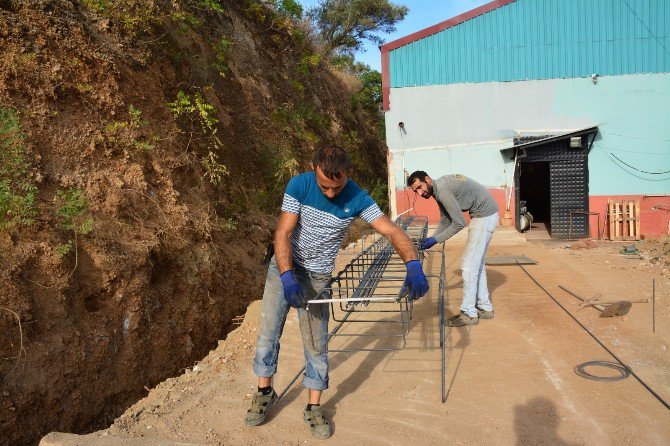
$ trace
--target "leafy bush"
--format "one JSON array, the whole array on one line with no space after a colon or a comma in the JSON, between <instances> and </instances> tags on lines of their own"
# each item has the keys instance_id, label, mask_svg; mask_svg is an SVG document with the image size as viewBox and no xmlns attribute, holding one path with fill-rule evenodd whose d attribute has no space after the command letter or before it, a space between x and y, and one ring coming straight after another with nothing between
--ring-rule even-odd
<instances>
[{"instance_id":1,"label":"leafy bush","mask_svg":"<svg viewBox=\"0 0 670 446\"><path fill-rule=\"evenodd\" d=\"M297 21L301 20L303 16L303 9L302 5L298 2L294 0L272 0L271 3L279 13L287 17Z\"/></svg>"},{"instance_id":2,"label":"leafy bush","mask_svg":"<svg viewBox=\"0 0 670 446\"><path fill-rule=\"evenodd\" d=\"M210 151L207 156L201 159L201 163L205 171L205 175L208 179L213 185L218 185L224 180L222 179L230 173L228 169L225 165L218 163L218 156L214 152Z\"/></svg>"},{"instance_id":3,"label":"leafy bush","mask_svg":"<svg viewBox=\"0 0 670 446\"><path fill-rule=\"evenodd\" d=\"M54 200L58 206L57 213L61 220L60 227L68 231L72 231L74 235L74 240L70 239L65 244L59 245L56 249L59 257L62 257L71 251L72 247L76 247L76 240L79 235L85 235L90 233L93 229L94 222L93 218L87 215L89 207L87 199L79 189L70 188L66 191L58 190Z\"/></svg>"},{"instance_id":4,"label":"leafy bush","mask_svg":"<svg viewBox=\"0 0 670 446\"><path fill-rule=\"evenodd\" d=\"M228 69L228 54L233 42L223 37L217 42L213 46L215 53L215 61L212 66L217 69L222 77L225 77L225 74Z\"/></svg>"},{"instance_id":5,"label":"leafy bush","mask_svg":"<svg viewBox=\"0 0 670 446\"><path fill-rule=\"evenodd\" d=\"M305 76L309 75L312 69L318 66L321 61L322 57L319 53L311 53L303 56L302 57L298 65L298 70L301 74Z\"/></svg>"},{"instance_id":6,"label":"leafy bush","mask_svg":"<svg viewBox=\"0 0 670 446\"><path fill-rule=\"evenodd\" d=\"M200 27L202 24L201 20L200 20L192 14L187 12L174 12L170 14L170 19L178 24L177 30L180 34L184 34L191 28L195 29Z\"/></svg>"},{"instance_id":7,"label":"leafy bush","mask_svg":"<svg viewBox=\"0 0 670 446\"><path fill-rule=\"evenodd\" d=\"M189 95L180 90L175 101L168 103L168 107L175 118L182 116L186 116L193 122L198 122L203 132L214 134L216 133L216 125L219 121L214 117L215 107L207 103L199 92Z\"/></svg>"},{"instance_id":8,"label":"leafy bush","mask_svg":"<svg viewBox=\"0 0 670 446\"><path fill-rule=\"evenodd\" d=\"M161 23L161 19L153 2L148 2L144 0L82 0L82 3L101 16L109 19L112 27L116 27L125 34L132 39L142 35L150 34L153 27Z\"/></svg>"},{"instance_id":9,"label":"leafy bush","mask_svg":"<svg viewBox=\"0 0 670 446\"><path fill-rule=\"evenodd\" d=\"M21 129L19 118L14 110L0 108L0 230L7 229L20 224L26 225L31 224L36 213L34 205L37 188L29 178L30 163L26 159L25 136Z\"/></svg>"},{"instance_id":10,"label":"leafy bush","mask_svg":"<svg viewBox=\"0 0 670 446\"><path fill-rule=\"evenodd\" d=\"M146 136L142 134L141 129L148 126L149 122L141 118L141 111L131 104L128 108L128 119L125 121L115 121L105 126L104 133L107 140L114 143L118 142L129 146L135 148L147 151L155 149L152 143L158 138L154 135Z\"/></svg>"},{"instance_id":11,"label":"leafy bush","mask_svg":"<svg viewBox=\"0 0 670 446\"><path fill-rule=\"evenodd\" d=\"M218 0L198 0L199 6L210 10L219 12L223 12L223 7L219 2Z\"/></svg>"}]
</instances>

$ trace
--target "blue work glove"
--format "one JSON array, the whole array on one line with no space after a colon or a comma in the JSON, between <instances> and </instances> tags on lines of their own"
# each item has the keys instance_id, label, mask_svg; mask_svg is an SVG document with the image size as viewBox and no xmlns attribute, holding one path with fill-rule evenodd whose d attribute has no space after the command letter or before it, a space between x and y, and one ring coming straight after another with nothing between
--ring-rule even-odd
<instances>
[{"instance_id":1,"label":"blue work glove","mask_svg":"<svg viewBox=\"0 0 670 446\"><path fill-rule=\"evenodd\" d=\"M435 237L430 237L422 240L421 239L420 245L422 250L427 250L429 249L437 243L437 241Z\"/></svg>"},{"instance_id":2,"label":"blue work glove","mask_svg":"<svg viewBox=\"0 0 670 446\"><path fill-rule=\"evenodd\" d=\"M305 306L303 290L298 283L292 270L288 270L281 274L280 277L283 286L284 298L291 307L298 308L304 308Z\"/></svg>"},{"instance_id":3,"label":"blue work glove","mask_svg":"<svg viewBox=\"0 0 670 446\"><path fill-rule=\"evenodd\" d=\"M429 285L419 260L411 260L406 263L407 273L403 287L403 290L409 289L408 300L415 300L425 295L429 289Z\"/></svg>"}]
</instances>

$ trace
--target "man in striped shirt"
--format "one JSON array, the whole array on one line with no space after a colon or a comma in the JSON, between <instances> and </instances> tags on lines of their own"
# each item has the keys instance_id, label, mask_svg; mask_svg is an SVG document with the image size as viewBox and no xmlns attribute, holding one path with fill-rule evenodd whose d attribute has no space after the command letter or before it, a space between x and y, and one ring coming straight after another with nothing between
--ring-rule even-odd
<instances>
[{"instance_id":1,"label":"man in striped shirt","mask_svg":"<svg viewBox=\"0 0 670 446\"><path fill-rule=\"evenodd\" d=\"M275 254L270 263L264 291L259 332L253 366L255 374L259 377L258 388L245 419L247 425L259 425L265 420L267 408L278 398L272 387L272 377L276 372L280 338L290 306L297 309L305 356L305 373L303 384L308 390L308 403L304 413L304 421L310 424L312 434L319 438L328 438L332 431L320 408L321 392L328 388L327 339L329 315L329 305L313 305L306 309L306 303L328 285L339 248L349 226L356 217L361 217L377 231L387 237L407 266L406 284L412 299L418 299L428 291L428 284L413 244L404 231L385 216L371 197L348 177L350 161L345 150L337 146L325 146L316 151L313 161L314 171L295 176L289 181L284 196L278 226L275 233Z\"/></svg>"}]
</instances>

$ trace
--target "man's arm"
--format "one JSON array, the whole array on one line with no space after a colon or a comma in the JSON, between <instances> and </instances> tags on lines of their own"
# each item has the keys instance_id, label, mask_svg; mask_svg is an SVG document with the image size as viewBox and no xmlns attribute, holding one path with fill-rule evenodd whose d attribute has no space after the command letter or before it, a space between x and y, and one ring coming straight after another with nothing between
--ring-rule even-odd
<instances>
[{"instance_id":1,"label":"man's arm","mask_svg":"<svg viewBox=\"0 0 670 446\"><path fill-rule=\"evenodd\" d=\"M282 211L280 215L278 225L275 234L274 245L275 243L275 258L280 274L292 269L292 264L291 245L290 241L292 233L297 225L299 215L289 212Z\"/></svg>"},{"instance_id":2,"label":"man's arm","mask_svg":"<svg viewBox=\"0 0 670 446\"><path fill-rule=\"evenodd\" d=\"M385 214L370 223L375 230L386 237L391 243L405 264L409 261L418 259L418 255L413 243L403 230L389 219Z\"/></svg>"},{"instance_id":3,"label":"man's arm","mask_svg":"<svg viewBox=\"0 0 670 446\"><path fill-rule=\"evenodd\" d=\"M444 220L441 219L440 225L433 236L439 244L440 243L446 241L465 227L466 223L458 202L452 193L448 192L441 192L435 196L436 200L443 206L448 216L451 220L449 225L443 230L438 232L439 228L444 228L443 223Z\"/></svg>"}]
</instances>

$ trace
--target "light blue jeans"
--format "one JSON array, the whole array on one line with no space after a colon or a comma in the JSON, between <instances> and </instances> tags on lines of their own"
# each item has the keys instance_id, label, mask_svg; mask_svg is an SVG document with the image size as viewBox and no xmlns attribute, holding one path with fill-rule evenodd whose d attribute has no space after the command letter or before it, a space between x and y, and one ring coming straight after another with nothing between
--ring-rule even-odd
<instances>
[{"instance_id":1,"label":"light blue jeans","mask_svg":"<svg viewBox=\"0 0 670 446\"><path fill-rule=\"evenodd\" d=\"M477 317L477 307L486 311L492 311L493 307L490 301L485 265L485 257L489 244L500 217L496 213L487 217L470 219L469 232L461 264L463 284L463 298L460 310L472 317Z\"/></svg>"},{"instance_id":2,"label":"light blue jeans","mask_svg":"<svg viewBox=\"0 0 670 446\"><path fill-rule=\"evenodd\" d=\"M280 347L280 340L288 313L290 309L283 295L283 289L278 268L273 256L269 265L262 302L259 335L257 341L253 365L254 373L260 377L271 377L277 372L277 363ZM303 385L307 388L315 390L324 390L328 388L328 371L327 340L329 316L329 304L314 304L309 306L309 310L297 309L304 350L305 364L305 375L303 379ZM294 265L295 276L303 291L306 300L313 299L319 292L325 288L331 278L330 274L314 273ZM331 298L329 294L322 298Z\"/></svg>"}]
</instances>

